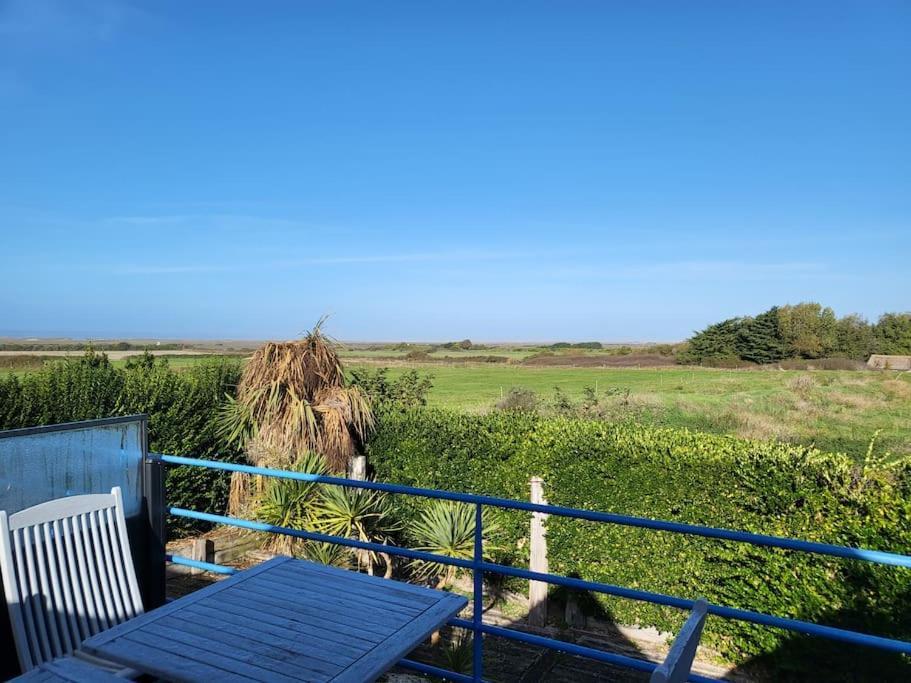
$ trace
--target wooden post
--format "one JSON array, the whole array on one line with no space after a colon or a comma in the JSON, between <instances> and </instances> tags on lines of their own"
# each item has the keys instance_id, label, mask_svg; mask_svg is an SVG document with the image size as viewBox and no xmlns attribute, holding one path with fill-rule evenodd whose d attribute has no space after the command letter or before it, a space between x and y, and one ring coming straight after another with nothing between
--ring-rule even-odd
<instances>
[{"instance_id":1,"label":"wooden post","mask_svg":"<svg viewBox=\"0 0 911 683\"><path fill-rule=\"evenodd\" d=\"M366 479L367 465L367 457L362 455L352 457L350 471L350 478L354 480L365 481Z\"/></svg>"},{"instance_id":2,"label":"wooden post","mask_svg":"<svg viewBox=\"0 0 911 683\"><path fill-rule=\"evenodd\" d=\"M211 539L199 538L195 538L191 548L191 559L202 562L212 562L214 554L214 543ZM192 568L190 574L198 574L204 571L200 569Z\"/></svg>"},{"instance_id":3,"label":"wooden post","mask_svg":"<svg viewBox=\"0 0 911 683\"><path fill-rule=\"evenodd\" d=\"M544 513L534 512L532 516L530 530L530 558L529 571L544 573L549 573L548 565L545 522L548 515ZM548 583L539 581L529 581L529 605L528 624L536 626L546 626ZM543 492L543 479L539 477L532 477L530 481L531 493L530 499L532 503L546 504Z\"/></svg>"}]
</instances>

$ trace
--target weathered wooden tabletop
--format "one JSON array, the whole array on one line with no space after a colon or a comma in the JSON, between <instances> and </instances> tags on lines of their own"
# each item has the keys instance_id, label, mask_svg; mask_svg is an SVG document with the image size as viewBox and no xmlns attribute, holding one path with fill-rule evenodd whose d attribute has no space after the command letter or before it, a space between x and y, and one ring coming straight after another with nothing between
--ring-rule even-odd
<instances>
[{"instance_id":1,"label":"weathered wooden tabletop","mask_svg":"<svg viewBox=\"0 0 911 683\"><path fill-rule=\"evenodd\" d=\"M461 596L286 557L279 557L193 593L88 639L81 649L159 678L175 681L326 681L355 683L373 681L468 604Z\"/></svg>"}]
</instances>

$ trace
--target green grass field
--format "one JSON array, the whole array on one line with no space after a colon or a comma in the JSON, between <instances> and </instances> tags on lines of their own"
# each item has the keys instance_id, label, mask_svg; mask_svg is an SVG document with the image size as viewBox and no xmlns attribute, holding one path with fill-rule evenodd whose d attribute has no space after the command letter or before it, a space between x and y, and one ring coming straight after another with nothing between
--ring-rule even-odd
<instances>
[{"instance_id":1,"label":"green grass field","mask_svg":"<svg viewBox=\"0 0 911 683\"><path fill-rule=\"evenodd\" d=\"M412 368L433 376L433 386L428 395L429 405L473 412L489 411L514 386L536 391L546 410L557 387L574 401L581 401L586 386L592 388L611 419L622 419L762 439L773 439L815 445L823 449L843 451L862 458L875 436L875 454L911 455L911 373L855 371L726 370L682 367L654 368L604 368L536 367L501 363L410 363L394 360L389 371L392 377ZM384 365L377 357L392 352L355 350L344 353L349 367L358 367L360 361L373 368ZM34 372L45 360L33 359L28 365L0 364L0 374ZM210 356L166 356L170 366L178 370L203 361ZM119 357L111 362L121 366L127 361Z\"/></svg>"},{"instance_id":2,"label":"green grass field","mask_svg":"<svg viewBox=\"0 0 911 683\"><path fill-rule=\"evenodd\" d=\"M816 445L823 449L846 451L858 458L863 455L876 434L875 453L911 454L911 378L909 374L852 371L721 370L698 368L607 369L601 368L544 368L504 365L412 365L433 375L433 386L427 399L430 405L473 411L490 410L513 386L534 390L547 404L557 387L574 400L581 400L585 387L592 387L614 417L761 439L774 439ZM389 369L392 376L405 371L406 366Z\"/></svg>"}]
</instances>

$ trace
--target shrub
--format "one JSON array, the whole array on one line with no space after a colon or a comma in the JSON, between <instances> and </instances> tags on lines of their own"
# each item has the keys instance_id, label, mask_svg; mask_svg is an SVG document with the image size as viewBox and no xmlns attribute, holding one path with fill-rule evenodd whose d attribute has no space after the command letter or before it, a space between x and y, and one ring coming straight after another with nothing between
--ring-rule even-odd
<instances>
[{"instance_id":1,"label":"shrub","mask_svg":"<svg viewBox=\"0 0 911 683\"><path fill-rule=\"evenodd\" d=\"M504 411L517 411L532 412L536 411L540 404L540 400L536 393L530 389L519 387L514 387L509 389L506 395L496 403L496 409Z\"/></svg>"},{"instance_id":2,"label":"shrub","mask_svg":"<svg viewBox=\"0 0 911 683\"><path fill-rule=\"evenodd\" d=\"M406 371L396 378L392 379L388 377L388 368L369 369L357 368L351 371L351 383L365 392L373 404L379 409L392 407L407 408L426 405L428 392L432 387L433 375L421 373L414 369Z\"/></svg>"},{"instance_id":3,"label":"shrub","mask_svg":"<svg viewBox=\"0 0 911 683\"><path fill-rule=\"evenodd\" d=\"M224 395L233 391L239 377L239 363L233 359L207 361L179 373L170 369L166 360L156 359L148 354L133 360L123 369L114 368L105 355L89 351L81 358L54 363L21 378L13 376L0 380L0 428L7 429L140 413L149 414L149 449L153 452L186 455L203 458L237 459L239 454L227 447L217 434L215 418ZM219 513L224 512L228 489L228 476L198 468L168 468L167 485L169 503L175 506ZM172 534L180 535L197 526L188 520L172 519L170 525Z\"/></svg>"},{"instance_id":4,"label":"shrub","mask_svg":"<svg viewBox=\"0 0 911 683\"><path fill-rule=\"evenodd\" d=\"M667 429L507 412L470 416L423 409L387 416L371 441L369 455L378 477L386 481L527 500L529 476L544 476L549 501L554 504L907 553L911 548L911 469L907 463L855 465L849 457L802 447ZM911 636L911 598L905 570L633 528L552 517L548 524L549 557L552 572L691 598L704 596L711 602L907 639ZM735 660L772 653L774 666L798 666L807 659L796 656L785 633L736 621L713 619L707 625L706 642ZM682 624L682 613L641 602L599 597L599 604L619 622L673 631ZM504 562L525 563L524 542L528 526L528 515L498 514ZM899 660L865 650L866 661L877 667L900 666ZM825 648L824 641L811 641L807 648Z\"/></svg>"}]
</instances>

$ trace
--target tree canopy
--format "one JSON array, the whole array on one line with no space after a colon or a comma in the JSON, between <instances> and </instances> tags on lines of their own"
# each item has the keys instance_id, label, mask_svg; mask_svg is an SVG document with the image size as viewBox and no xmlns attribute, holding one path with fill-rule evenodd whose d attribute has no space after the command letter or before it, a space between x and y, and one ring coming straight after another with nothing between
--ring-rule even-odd
<instances>
[{"instance_id":1,"label":"tree canopy","mask_svg":"<svg viewBox=\"0 0 911 683\"><path fill-rule=\"evenodd\" d=\"M855 313L838 319L832 309L815 302L803 302L793 305L775 306L755 316L731 318L711 325L693 335L679 358L682 362L716 364L741 361L763 364L798 358L807 359L834 357L864 360L872 353L899 355L911 354L911 313L884 313L874 325Z\"/></svg>"}]
</instances>

